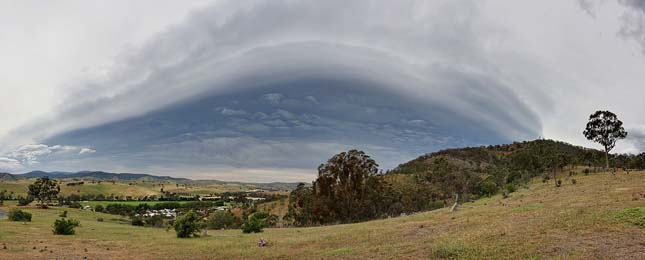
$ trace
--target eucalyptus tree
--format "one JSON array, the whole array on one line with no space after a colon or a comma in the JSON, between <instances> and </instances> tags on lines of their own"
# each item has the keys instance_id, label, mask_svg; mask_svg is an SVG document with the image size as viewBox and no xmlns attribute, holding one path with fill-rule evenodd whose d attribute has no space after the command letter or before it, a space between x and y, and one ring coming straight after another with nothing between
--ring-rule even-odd
<instances>
[{"instance_id":1,"label":"eucalyptus tree","mask_svg":"<svg viewBox=\"0 0 645 260\"><path fill-rule=\"evenodd\" d=\"M617 140L623 139L627 136L627 132L623 127L623 122L618 119L617 115L609 111L602 111L600 110L590 115L589 120L583 133L587 139L598 143L604 147L605 155L606 169L609 169L609 153L615 146Z\"/></svg>"}]
</instances>

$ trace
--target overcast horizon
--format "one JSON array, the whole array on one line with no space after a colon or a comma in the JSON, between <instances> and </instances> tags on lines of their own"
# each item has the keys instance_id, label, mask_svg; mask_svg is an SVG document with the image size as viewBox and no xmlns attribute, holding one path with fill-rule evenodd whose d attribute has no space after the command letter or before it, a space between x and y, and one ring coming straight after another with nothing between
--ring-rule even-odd
<instances>
[{"instance_id":1,"label":"overcast horizon","mask_svg":"<svg viewBox=\"0 0 645 260\"><path fill-rule=\"evenodd\" d=\"M0 87L2 91L0 135L0 172L23 173L34 170L69 171L96 170L250 182L313 181L317 166L335 154L353 148L366 151L385 170L424 154L446 148L502 144L541 138L554 139L591 148L601 149L581 135L588 118L595 110L609 110L617 114L630 134L611 152L618 153L645 152L645 101L645 0L454 1L348 1L282 0L267 1L201 0L179 1L63 1L47 2L28 0L24 1L0 1Z\"/></svg>"}]
</instances>

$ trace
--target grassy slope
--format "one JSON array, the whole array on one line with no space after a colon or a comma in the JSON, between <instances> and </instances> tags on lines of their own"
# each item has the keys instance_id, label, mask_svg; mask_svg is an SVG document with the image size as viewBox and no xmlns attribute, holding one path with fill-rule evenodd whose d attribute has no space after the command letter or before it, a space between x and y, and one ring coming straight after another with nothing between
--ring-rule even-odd
<instances>
[{"instance_id":1,"label":"grassy slope","mask_svg":"<svg viewBox=\"0 0 645 260\"><path fill-rule=\"evenodd\" d=\"M645 205L645 172L621 174L615 177L608 174L575 177L578 182L575 186L568 180L564 181L563 187L555 188L552 182L545 184L537 181L531 184L529 189L521 189L506 200L498 196L466 204L459 212L451 213L444 209L397 218L355 224L307 228L266 229L262 234L243 235L239 230L209 231L209 237L186 239L176 239L173 233L160 229L137 227L117 223L111 220L115 216L71 210L69 215L80 220L82 225L74 236L53 236L49 228L60 209L29 209L34 215L33 222L25 224L0 220L0 244L7 244L7 250L0 249L0 259L72 258L109 259L145 258L152 259L309 259L334 258L415 259L424 258L503 259L645 259L645 229L616 219L616 214L624 209ZM262 237L270 241L270 247L258 248L255 243ZM103 217L107 222L97 222L96 217ZM46 246L48 251L38 252Z\"/></svg>"}]
</instances>

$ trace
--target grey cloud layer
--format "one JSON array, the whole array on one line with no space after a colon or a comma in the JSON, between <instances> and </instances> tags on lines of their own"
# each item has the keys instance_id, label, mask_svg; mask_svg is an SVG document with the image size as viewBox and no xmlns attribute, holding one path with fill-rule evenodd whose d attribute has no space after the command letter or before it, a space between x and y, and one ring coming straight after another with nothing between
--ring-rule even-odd
<instances>
[{"instance_id":1,"label":"grey cloud layer","mask_svg":"<svg viewBox=\"0 0 645 260\"><path fill-rule=\"evenodd\" d=\"M40 123L31 127L30 135L46 136L80 127L95 125L142 114L208 91L226 91L232 83L263 75L278 75L273 77L311 73L332 75L353 74L376 81L389 80L391 86L416 97L423 96L433 101L461 102L460 93L464 87L445 86L451 76L436 75L443 67L464 73L496 78L496 68L491 64L480 46L484 36L475 33L476 29L484 32L488 29L477 21L477 8L474 1L435 2L419 1L392 2L388 1L355 1L349 4L343 1L272 1L228 1L211 8L196 12L180 24L157 36L139 49L126 52L105 80L80 83L78 91L72 91L56 118L48 122L44 134ZM290 52L291 45L302 42L324 42L333 47L323 52L308 48ZM253 52L263 48L275 49L260 57L255 57ZM496 94L510 91L508 88L490 92ZM466 102L465 113L470 113L479 109L472 110ZM519 122L526 113L512 119ZM454 94L445 95L446 90Z\"/></svg>"},{"instance_id":2,"label":"grey cloud layer","mask_svg":"<svg viewBox=\"0 0 645 260\"><path fill-rule=\"evenodd\" d=\"M358 81L365 83L359 86L369 92L397 93L404 102L396 104L430 104L427 118L402 118L401 126L386 128L366 122L349 127L353 130L374 126L374 133L388 134L389 138L382 141L369 140L351 145L362 145L390 155L415 153L424 147L415 147L413 151L404 151L403 144L426 134L434 141L455 138L448 132L468 131L483 132L465 143L476 144L486 135L496 141L534 138L542 133L540 118L516 92L515 86L508 85L490 53L484 47L496 29L479 18L477 1L284 1L224 1L215 6L194 12L183 22L158 35L139 48L125 51L107 76L88 82L80 82L68 91L69 95L53 117L23 128L4 139L4 143L36 139L57 143L62 140L67 144L95 147L103 153L102 144L115 151L111 158L120 158L115 147L73 135L75 129L96 129L99 137L111 136L136 139L143 146L176 152L167 154L150 153L156 149L144 149L140 151L144 163L179 160L182 154L197 154L201 152L223 165L242 167L310 167L313 159L308 159L306 164L290 165L287 158L315 158L315 162L324 159L319 157L345 147L338 142L345 133L341 131L335 136L327 136L333 129L341 129L353 120L339 118L339 112L322 117L316 112L306 119L302 112L283 109L253 111L244 107L218 105L210 107L208 111L227 117L231 126L244 133L240 136L209 136L199 140L180 140L171 144L168 137L153 140L110 131L112 124L133 118L143 118L150 113L203 96L235 94L240 91L300 80L327 79ZM274 135L262 137L263 132L282 127L306 129L302 138L280 139ZM290 101L287 93L258 91L262 99L272 106ZM314 134L316 120L324 120L325 130ZM321 96L310 95L301 97L314 104L320 103ZM425 123L429 127L443 127L444 133L438 134L423 128ZM248 161L259 153L281 156ZM171 133L176 136L195 133L190 130ZM324 148L312 149L306 138ZM171 132L158 130L163 136ZM153 129L139 129L145 133ZM549 99L538 102L548 104Z\"/></svg>"}]
</instances>

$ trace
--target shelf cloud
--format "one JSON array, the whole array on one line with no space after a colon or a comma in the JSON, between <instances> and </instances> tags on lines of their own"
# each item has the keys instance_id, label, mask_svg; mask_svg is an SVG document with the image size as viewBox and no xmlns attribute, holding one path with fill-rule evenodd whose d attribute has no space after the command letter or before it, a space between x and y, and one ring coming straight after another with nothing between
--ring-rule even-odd
<instances>
[{"instance_id":1,"label":"shelf cloud","mask_svg":"<svg viewBox=\"0 0 645 260\"><path fill-rule=\"evenodd\" d=\"M192 10L181 22L174 23L137 46L122 48L107 70L85 76L68 84L51 111L17 126L0 140L7 155L0 162L0 168L15 170L15 159L28 170L43 156L38 149L19 155L26 143L39 143L53 152L54 143L74 147L76 158L67 157L40 163L39 167L66 169L106 167L126 171L147 171L203 177L210 169L216 179L218 169L235 169L246 174L265 174L283 169L291 174L300 171L304 179L310 178L315 167L333 154L349 148L365 149L387 169L423 153L454 146L494 144L547 136L587 144L579 135L580 124L593 109L609 102L596 102L604 95L601 86L587 83L621 78L619 88L633 92L636 79L631 71L606 71L590 76L588 72L602 69L586 64L579 65L573 74L560 73L567 65L580 64L575 55L565 62L553 64L549 51L550 38L546 37L544 47L525 43L539 28L510 26L526 24L520 6L509 3L513 21L498 20L496 13L505 12L493 3L477 1L348 1L279 0L275 1L222 1ZM563 5L577 23L591 23L604 8L595 2L581 0L578 5L551 1L545 6ZM616 29L611 44L623 37L639 38L629 23L640 22L638 14L635 19L615 17L625 23ZM589 92L579 104L555 105L577 97L583 88ZM618 1L620 6L643 10L638 1ZM620 106L616 108L629 119L636 118ZM556 39L563 32L540 32ZM615 97L632 102L625 91ZM626 64L641 62L642 57L632 58ZM562 126L563 121L578 125ZM639 150L633 145L623 149ZM550 23L565 22L554 18Z\"/></svg>"}]
</instances>

